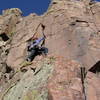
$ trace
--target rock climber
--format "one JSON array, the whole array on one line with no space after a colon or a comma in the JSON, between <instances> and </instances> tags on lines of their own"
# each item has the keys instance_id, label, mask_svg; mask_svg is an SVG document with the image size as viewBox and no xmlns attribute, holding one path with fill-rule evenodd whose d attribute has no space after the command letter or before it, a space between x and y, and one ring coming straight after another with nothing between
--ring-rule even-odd
<instances>
[{"instance_id":1,"label":"rock climber","mask_svg":"<svg viewBox=\"0 0 100 100\"><path fill-rule=\"evenodd\" d=\"M40 23L40 24L42 28L42 33L43 37L39 38L35 38L34 35L32 40L32 37L28 45L27 52L28 50L28 55L26 59L26 61L27 61L31 62L35 57L35 56L43 54L46 55L48 53L48 49L42 46L45 44L45 40L46 36L45 37L44 32L45 26L44 25Z\"/></svg>"},{"instance_id":2,"label":"rock climber","mask_svg":"<svg viewBox=\"0 0 100 100\"><path fill-rule=\"evenodd\" d=\"M34 38L28 45L28 46L27 50L29 54L28 55L27 59L26 60L30 62L34 59L34 57L40 54L45 53L45 48L41 46L43 45L45 40L45 36L41 38ZM41 44L41 45L40 46L40 44Z\"/></svg>"},{"instance_id":3,"label":"rock climber","mask_svg":"<svg viewBox=\"0 0 100 100\"><path fill-rule=\"evenodd\" d=\"M25 61L23 61L20 65L21 66L21 70L24 67L33 63L32 62L33 60L37 55L47 55L48 52L48 49L46 47L44 47L44 44L45 44L45 38L46 38L45 34L44 33L45 26L43 24L40 23L38 27L41 25L42 28L42 35L43 37L40 38L37 38L38 36L37 35L38 33L35 33L35 35L33 35L34 36L27 41L28 42L27 50L28 54L26 58ZM36 36L35 35L36 35Z\"/></svg>"}]
</instances>

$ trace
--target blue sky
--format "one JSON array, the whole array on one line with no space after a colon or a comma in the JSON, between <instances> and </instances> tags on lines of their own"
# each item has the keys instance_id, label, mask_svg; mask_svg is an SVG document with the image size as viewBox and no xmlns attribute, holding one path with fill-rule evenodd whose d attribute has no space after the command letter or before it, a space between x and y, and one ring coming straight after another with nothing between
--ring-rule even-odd
<instances>
[{"instance_id":1,"label":"blue sky","mask_svg":"<svg viewBox=\"0 0 100 100\"><path fill-rule=\"evenodd\" d=\"M2 10L9 8L20 8L22 11L24 16L29 15L29 14L34 12L38 14L39 15L40 15L46 11L49 5L51 0L0 0L0 15L2 12Z\"/></svg>"},{"instance_id":2,"label":"blue sky","mask_svg":"<svg viewBox=\"0 0 100 100\"><path fill-rule=\"evenodd\" d=\"M95 1L99 1L100 3L100 0L93 0Z\"/></svg>"},{"instance_id":3,"label":"blue sky","mask_svg":"<svg viewBox=\"0 0 100 100\"><path fill-rule=\"evenodd\" d=\"M38 14L39 15L43 14L47 9L49 5L51 0L0 0L0 15L2 12L2 10L9 8L20 8L22 11L24 16L30 15L29 14L34 12ZM99 1L100 1L100 0L96 0Z\"/></svg>"}]
</instances>

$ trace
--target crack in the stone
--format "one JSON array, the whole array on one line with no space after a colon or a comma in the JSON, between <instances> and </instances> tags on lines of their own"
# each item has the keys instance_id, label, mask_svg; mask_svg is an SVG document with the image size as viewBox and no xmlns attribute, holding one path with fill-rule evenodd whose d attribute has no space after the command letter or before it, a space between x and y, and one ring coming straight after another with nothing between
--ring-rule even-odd
<instances>
[{"instance_id":1,"label":"crack in the stone","mask_svg":"<svg viewBox=\"0 0 100 100\"><path fill-rule=\"evenodd\" d=\"M83 90L84 100L87 100L86 88L85 83L87 72L85 67L81 67L81 79Z\"/></svg>"}]
</instances>

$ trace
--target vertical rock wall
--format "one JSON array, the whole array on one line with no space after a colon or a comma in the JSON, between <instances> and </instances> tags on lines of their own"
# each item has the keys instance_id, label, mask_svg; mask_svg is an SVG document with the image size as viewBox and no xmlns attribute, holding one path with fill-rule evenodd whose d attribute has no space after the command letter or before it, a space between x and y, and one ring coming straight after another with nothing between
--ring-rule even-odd
<instances>
[{"instance_id":1,"label":"vertical rock wall","mask_svg":"<svg viewBox=\"0 0 100 100\"><path fill-rule=\"evenodd\" d=\"M0 33L1 37L0 46L0 100L58 100L93 100L99 100L100 96L100 90L99 86L100 80L100 73L99 69L100 65L99 61L100 61L100 19L99 21L100 15L100 2L92 2L89 0L53 0L50 5L47 12L43 15L39 16L33 13L28 16L24 17L21 16L22 12L17 8L5 10L0 17ZM21 63L26 60L27 54L27 48L28 40L34 36L35 33L37 37L43 37L42 30L42 23L45 27L44 33L46 37L45 43L45 47L48 48L48 54L45 58L41 55L38 55L31 64L21 69ZM8 40L6 41L2 40L2 37L6 38L8 35ZM96 71L90 71L91 67ZM8 34L13 33L15 34ZM96 68L93 67L96 66Z\"/></svg>"}]
</instances>

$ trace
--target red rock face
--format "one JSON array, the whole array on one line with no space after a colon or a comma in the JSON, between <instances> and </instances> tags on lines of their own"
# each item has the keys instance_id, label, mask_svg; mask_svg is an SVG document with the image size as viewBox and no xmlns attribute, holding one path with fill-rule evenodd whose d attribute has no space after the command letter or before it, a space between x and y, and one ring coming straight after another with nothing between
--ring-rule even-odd
<instances>
[{"instance_id":1,"label":"red rock face","mask_svg":"<svg viewBox=\"0 0 100 100\"><path fill-rule=\"evenodd\" d=\"M29 16L18 18L18 22L19 21L16 25L16 29L14 31L15 33L11 39L11 42L6 45L10 45L9 49L5 49L7 47L3 45L4 52L2 54L2 51L0 51L0 64L3 64L2 63L2 58L5 65L5 66L4 70L0 65L0 70L4 75L0 74L1 81L0 82L1 95L5 89L8 89L9 81L9 73L6 72L6 67L8 66L15 71L14 75L12 75L13 79L14 80L10 79L11 83L17 82L19 86L21 86L19 81L18 83L17 80L21 80L24 83L23 79L19 72L23 75L21 71L16 71L21 68L20 64L24 61L25 61L27 54L27 49L26 51L28 40L33 37L34 34L39 33L37 34L38 38L43 36L42 31L42 26L39 24L41 23L45 26L44 33L46 37L45 44L44 46L48 48L48 53L47 58L49 59L49 55L51 56L50 57L54 57L54 64L52 68L50 64L45 61L44 57L40 56L37 56L34 60L32 65L28 66L27 66L26 70L31 70L30 77L27 76L27 72L25 72L27 77L24 77L25 81L25 85L29 83L29 81L27 81L27 78L33 82L38 87L42 87L41 84L46 87L47 86L48 93L48 97L42 100L99 100L100 98L100 90L99 86L100 80L100 72L98 69L100 65L97 65L97 70L89 72L92 66L93 68L95 64L100 61L100 29L99 31L100 23L100 3L90 3L90 0L53 0L51 5L47 12L43 15L42 16L38 16L35 14L30 14ZM37 66L39 62L42 62L42 59L46 64L44 65L48 66L43 69L39 67L39 71L37 67ZM9 19L7 14L6 16L1 16L0 22L2 27L3 20L2 22L2 17ZM33 86L33 90L35 88L32 84L32 86L27 85L29 89ZM49 67L50 68L53 70L52 74L51 76ZM38 76L34 76L35 70L38 70L36 74ZM40 82L46 79L46 84ZM86 70L81 73L81 68L83 68ZM38 85L32 81L34 78ZM17 92L11 92L17 94L18 93L18 89ZM7 54L5 53L7 50L9 51ZM45 73L47 73L48 77L46 77ZM19 77L19 79L17 75L21 76ZM15 99L13 100L17 100L17 99L13 97ZM4 87L4 90L1 89ZM25 90L26 94L28 93ZM48 81L47 83L47 79L49 79ZM22 88L22 92L24 91ZM9 99L5 99L3 100L7 100ZM42 75L43 72L43 77ZM8 76L8 81L7 79Z\"/></svg>"},{"instance_id":2,"label":"red rock face","mask_svg":"<svg viewBox=\"0 0 100 100\"><path fill-rule=\"evenodd\" d=\"M80 65L79 63L72 60L68 60L61 58L57 58L55 64L55 66L53 74L49 81L48 85L49 93L49 100L82 100L82 87L80 77Z\"/></svg>"},{"instance_id":3,"label":"red rock face","mask_svg":"<svg viewBox=\"0 0 100 100\"><path fill-rule=\"evenodd\" d=\"M67 60L63 58L56 58L55 65L53 73L48 82L49 98L48 96L49 100L93 100L91 99L95 100L99 100L97 99L100 98L100 90L99 86L100 80L98 76L97 78L97 75L91 72L87 72L85 79L84 80L83 79L84 83L82 83L82 74L80 69L81 65L77 62L73 60Z\"/></svg>"},{"instance_id":4,"label":"red rock face","mask_svg":"<svg viewBox=\"0 0 100 100\"><path fill-rule=\"evenodd\" d=\"M16 27L16 35L14 35L12 42L12 47L7 59L7 63L9 66L18 67L21 62L22 62L26 52L25 52L27 44L27 40L31 38L35 33L39 33L38 37L41 37L42 35L42 29L41 25L39 26L40 22L41 23L45 26L44 34L45 32L46 38L45 45L48 49L50 55L61 56L66 58L67 59L73 59L79 61L82 65L88 69L96 63L100 58L100 52L99 54L100 49L99 42L96 42L100 40L99 34L99 30L98 28L100 25L99 26L99 21L97 16L99 16L99 9L100 11L99 7L98 9L99 3L94 4L97 6L95 6L89 5L88 2L85 4L86 1L82 2L83 1L66 1L62 2L58 0L55 5L53 3L51 7L46 14L40 17L33 15L32 14L24 18L23 19ZM13 56L15 53L15 51L17 55L13 57ZM97 10L95 9L98 8Z\"/></svg>"}]
</instances>

